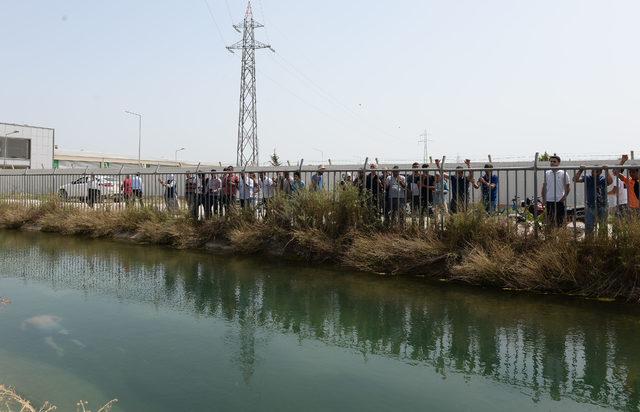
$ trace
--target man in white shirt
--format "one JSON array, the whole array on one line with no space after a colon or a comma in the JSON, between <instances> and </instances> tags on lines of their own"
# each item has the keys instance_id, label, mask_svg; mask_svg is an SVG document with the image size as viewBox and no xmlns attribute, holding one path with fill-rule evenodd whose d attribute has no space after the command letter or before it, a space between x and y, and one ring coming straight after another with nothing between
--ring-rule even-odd
<instances>
[{"instance_id":1,"label":"man in white shirt","mask_svg":"<svg viewBox=\"0 0 640 412\"><path fill-rule=\"evenodd\" d=\"M87 194L87 202L90 207L94 208L95 203L99 202L100 196L99 184L98 179L94 174L91 174L87 182L88 193Z\"/></svg>"},{"instance_id":2,"label":"man in white shirt","mask_svg":"<svg viewBox=\"0 0 640 412\"><path fill-rule=\"evenodd\" d=\"M552 169L545 172L545 177L542 189L542 196L543 202L546 206L547 224L557 227L562 227L565 222L566 209L565 204L566 199L570 192L570 178L566 171L559 169L561 160L559 156L554 155L549 158L550 165Z\"/></svg>"},{"instance_id":3,"label":"man in white shirt","mask_svg":"<svg viewBox=\"0 0 640 412\"><path fill-rule=\"evenodd\" d=\"M628 195L626 185L618 176L614 177L613 182L608 192L608 203L612 213L615 213L617 217L622 217L628 215Z\"/></svg>"},{"instance_id":4,"label":"man in white shirt","mask_svg":"<svg viewBox=\"0 0 640 412\"><path fill-rule=\"evenodd\" d=\"M252 203L254 194L254 180L245 173L241 172L238 184L238 194L241 208L250 207Z\"/></svg>"}]
</instances>

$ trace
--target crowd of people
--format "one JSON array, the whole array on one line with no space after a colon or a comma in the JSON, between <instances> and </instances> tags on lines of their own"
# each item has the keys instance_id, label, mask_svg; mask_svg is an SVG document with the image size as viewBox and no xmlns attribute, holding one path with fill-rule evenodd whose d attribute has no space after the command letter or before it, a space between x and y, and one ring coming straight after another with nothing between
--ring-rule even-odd
<instances>
[{"instance_id":1,"label":"crowd of people","mask_svg":"<svg viewBox=\"0 0 640 412\"><path fill-rule=\"evenodd\" d=\"M289 197L302 190L321 191L330 189L343 190L349 187L355 187L362 196L362 202L387 221L404 223L409 213L411 217L441 216L467 210L474 199L474 189L479 190L481 207L489 214L499 213L500 179L492 164L486 163L477 178L468 159L449 174L442 170L437 159L432 170L428 164L413 163L411 172L402 173L397 165L390 169L379 170L377 164L371 164L368 171L360 170L353 176L349 173L331 175L333 182L327 180L326 169L322 166L305 182L300 171L275 173L235 171L231 165L218 172L214 169L206 173L186 173L184 183L184 201L193 219L208 219L215 215L224 215L230 207L255 208L267 213L271 199L279 193ZM628 160L627 154L622 156L619 169L611 170L605 166L581 166L572 177L560 167L561 158L554 155L549 158L549 169L545 171L540 194L541 214L545 214L547 226L562 227L567 221L566 203L573 185L584 184L584 220L587 233L593 232L597 226L604 227L612 213L618 217L636 214L640 208L640 186L637 167L623 167ZM126 203L144 205L144 189L141 175L125 176L120 189ZM157 182L163 187L166 210L174 212L180 210L176 176L171 174ZM93 174L88 185L87 201L92 207L100 195Z\"/></svg>"}]
</instances>

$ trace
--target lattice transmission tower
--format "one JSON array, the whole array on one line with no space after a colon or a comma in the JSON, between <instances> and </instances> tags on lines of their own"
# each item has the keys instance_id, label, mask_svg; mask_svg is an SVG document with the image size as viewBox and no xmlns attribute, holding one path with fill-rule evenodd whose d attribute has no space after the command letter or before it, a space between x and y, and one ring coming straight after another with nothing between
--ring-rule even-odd
<instances>
[{"instance_id":1,"label":"lattice transmission tower","mask_svg":"<svg viewBox=\"0 0 640 412\"><path fill-rule=\"evenodd\" d=\"M255 50L268 48L275 53L271 46L255 40L254 29L265 26L254 20L250 1L249 0L243 22L233 26L236 31L243 34L242 40L226 48L230 51L242 50L241 77L240 102L238 130L237 153L237 167L259 166L259 148L257 126L256 87Z\"/></svg>"}]
</instances>

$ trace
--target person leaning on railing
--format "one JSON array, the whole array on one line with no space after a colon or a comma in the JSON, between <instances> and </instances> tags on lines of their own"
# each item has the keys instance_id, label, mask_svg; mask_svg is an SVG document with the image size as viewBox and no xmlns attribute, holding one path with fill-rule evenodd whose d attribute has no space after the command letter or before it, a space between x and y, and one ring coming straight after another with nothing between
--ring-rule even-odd
<instances>
[{"instance_id":1,"label":"person leaning on railing","mask_svg":"<svg viewBox=\"0 0 640 412\"><path fill-rule=\"evenodd\" d=\"M592 234L597 224L601 228L606 227L608 216L607 186L613 183L613 179L609 173L607 166L593 168L590 175L583 176L587 166L580 166L580 168L572 180L577 183L584 183L585 187L585 233Z\"/></svg>"},{"instance_id":2,"label":"person leaning on railing","mask_svg":"<svg viewBox=\"0 0 640 412\"><path fill-rule=\"evenodd\" d=\"M365 188L368 193L372 207L375 209L377 214L381 213L384 208L384 203L385 199L384 192L384 182L380 175L377 171L377 166L374 162L370 166L371 172L366 176L365 181Z\"/></svg>"},{"instance_id":3,"label":"person leaning on railing","mask_svg":"<svg viewBox=\"0 0 640 412\"><path fill-rule=\"evenodd\" d=\"M546 206L547 219L547 223L556 227L560 227L564 225L566 212L565 201L570 192L570 178L566 171L559 169L561 160L559 156L555 155L549 157L549 162L552 169L546 171L541 193L543 202Z\"/></svg>"},{"instance_id":4,"label":"person leaning on railing","mask_svg":"<svg viewBox=\"0 0 640 412\"><path fill-rule=\"evenodd\" d=\"M494 213L497 211L498 203L498 193L499 177L493 173L493 164L487 163L484 167L484 174L479 178L477 183L473 185L476 188L480 187L481 191L483 207L487 213Z\"/></svg>"},{"instance_id":5,"label":"person leaning on railing","mask_svg":"<svg viewBox=\"0 0 640 412\"><path fill-rule=\"evenodd\" d=\"M628 172L628 176L625 176L622 169L614 171L615 175L627 186L627 197L629 212L635 216L639 216L640 204L640 190L639 171L637 166L627 168ZM622 166L628 161L628 157L625 153L622 157L620 164Z\"/></svg>"},{"instance_id":6,"label":"person leaning on railing","mask_svg":"<svg viewBox=\"0 0 640 412\"><path fill-rule=\"evenodd\" d=\"M451 194L450 209L451 213L456 213L461 211L465 211L468 207L469 201L469 191L470 185L474 184L474 178L473 171L470 170L465 173L463 166L457 166L455 175L450 177L450 186ZM465 164L469 170L471 168L470 159L465 159Z\"/></svg>"},{"instance_id":7,"label":"person leaning on railing","mask_svg":"<svg viewBox=\"0 0 640 412\"><path fill-rule=\"evenodd\" d=\"M407 187L406 177L399 174L399 168L397 165L393 167L391 175L387 176L385 182L385 187L388 195L389 203L387 208L388 222L392 222L397 219L402 226L404 224L405 214L405 194Z\"/></svg>"},{"instance_id":8,"label":"person leaning on railing","mask_svg":"<svg viewBox=\"0 0 640 412\"><path fill-rule=\"evenodd\" d=\"M628 216L628 196L626 184L616 174L617 169L613 171L615 177L613 180L612 186L608 193L608 201L610 213L614 213L616 217L621 218ZM623 169L619 169L619 173L623 173Z\"/></svg>"}]
</instances>

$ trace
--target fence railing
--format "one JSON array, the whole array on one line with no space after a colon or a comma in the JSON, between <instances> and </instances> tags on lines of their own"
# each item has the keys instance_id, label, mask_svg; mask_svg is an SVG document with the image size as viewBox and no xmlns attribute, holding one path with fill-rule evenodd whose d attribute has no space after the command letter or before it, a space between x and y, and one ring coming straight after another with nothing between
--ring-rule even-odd
<instances>
[{"instance_id":1,"label":"fence railing","mask_svg":"<svg viewBox=\"0 0 640 412\"><path fill-rule=\"evenodd\" d=\"M637 173L635 166L627 166L617 178L616 173L623 165L591 165L584 168L574 165L553 168L536 162L527 167L479 167L470 165L400 168L396 166L369 165L348 168L284 167L250 168L243 170L132 169L0 170L0 203L36 206L51 196L61 200L64 207L121 210L126 208L146 206L173 213L189 211L194 219L206 219L216 215L226 215L231 207L252 208L258 217L264 216L272 199L277 196L293 196L302 191L323 191L337 200L346 189L357 190L361 197L360 206L373 212L381 222L394 225L416 224L426 229L444 225L445 216L472 208L483 208L487 215L502 215L537 232L539 221L546 219L548 224L571 226L576 231L584 224L589 233L598 226L605 227L611 216L623 216L628 210L627 182L634 184ZM631 206L637 207L637 196Z\"/></svg>"}]
</instances>

